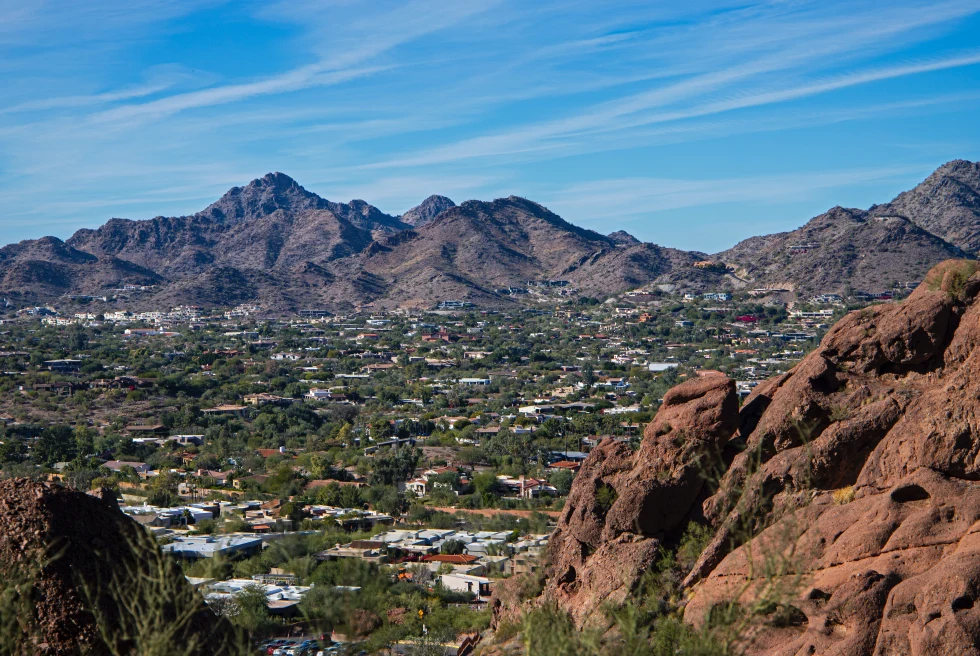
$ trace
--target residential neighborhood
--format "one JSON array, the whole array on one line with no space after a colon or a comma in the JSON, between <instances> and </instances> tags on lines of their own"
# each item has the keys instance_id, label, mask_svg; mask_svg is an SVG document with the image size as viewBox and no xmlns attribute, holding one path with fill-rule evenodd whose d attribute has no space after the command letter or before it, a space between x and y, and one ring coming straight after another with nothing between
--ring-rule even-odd
<instances>
[{"instance_id":1,"label":"residential neighborhood","mask_svg":"<svg viewBox=\"0 0 980 656\"><path fill-rule=\"evenodd\" d=\"M761 382L790 368L812 349L833 320L858 301L828 294L802 304L751 292L680 294L654 289L636 290L602 304L569 295L569 286L529 286L557 304L507 312L447 301L427 312L358 310L342 315L313 311L294 316L274 315L253 304L230 309L185 307L151 311L83 310L80 305L24 312L8 307L0 335L0 464L4 476L26 476L116 498L119 511L143 527L215 610L269 640L289 640L292 632L321 636L311 643L359 644L372 649L447 623L480 633L489 621L488 602L499 583L517 575L543 576L549 538L578 472L598 443L609 439L636 448L668 388L684 380L724 374L734 379L741 399Z\"/></svg>"}]
</instances>

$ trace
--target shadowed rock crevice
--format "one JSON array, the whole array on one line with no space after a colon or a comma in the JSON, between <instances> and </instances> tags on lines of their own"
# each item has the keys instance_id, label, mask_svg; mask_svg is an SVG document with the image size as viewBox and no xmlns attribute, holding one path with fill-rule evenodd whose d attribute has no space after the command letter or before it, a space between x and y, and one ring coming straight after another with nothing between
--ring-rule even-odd
<instances>
[{"instance_id":1,"label":"shadowed rock crevice","mask_svg":"<svg viewBox=\"0 0 980 656\"><path fill-rule=\"evenodd\" d=\"M667 534L681 526L699 501L708 477L705 471L718 466L724 446L736 432L738 404L733 381L721 376L690 381L669 390L655 420L647 426L640 447L634 452L627 443L606 439L596 446L577 475L558 526L549 543L549 577L543 596L567 610L581 627L599 616L603 603L622 603L653 563Z\"/></svg>"}]
</instances>

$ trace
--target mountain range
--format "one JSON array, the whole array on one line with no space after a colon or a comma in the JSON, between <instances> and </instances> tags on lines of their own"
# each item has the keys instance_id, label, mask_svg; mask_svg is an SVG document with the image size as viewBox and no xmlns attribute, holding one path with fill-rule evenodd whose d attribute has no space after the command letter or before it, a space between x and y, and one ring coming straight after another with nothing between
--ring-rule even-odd
<instances>
[{"instance_id":1,"label":"mountain range","mask_svg":"<svg viewBox=\"0 0 980 656\"><path fill-rule=\"evenodd\" d=\"M536 202L513 196L488 202L471 200L458 205L446 197L433 195L400 216L389 215L361 199L339 204L319 197L283 173L272 173L229 191L212 205L193 215L134 221L115 218L97 229L81 229L66 241L50 236L0 247L0 293L17 303L45 302L66 294L102 295L122 284L152 286L137 302L150 306L171 303L223 306L252 301L281 310L307 308L337 309L372 302L380 306L428 307L444 299L462 300L485 306L513 304L523 297L505 292L533 280L565 280L583 295L603 297L641 286L670 285L674 288L708 291L730 288L782 287L804 294L859 290L881 291L897 283L918 281L937 261L975 256L980 250L980 164L959 160L944 164L918 186L887 203L864 210L835 207L794 231L746 239L727 251L713 255L647 244L622 231L605 235L573 225Z\"/></svg>"}]
</instances>

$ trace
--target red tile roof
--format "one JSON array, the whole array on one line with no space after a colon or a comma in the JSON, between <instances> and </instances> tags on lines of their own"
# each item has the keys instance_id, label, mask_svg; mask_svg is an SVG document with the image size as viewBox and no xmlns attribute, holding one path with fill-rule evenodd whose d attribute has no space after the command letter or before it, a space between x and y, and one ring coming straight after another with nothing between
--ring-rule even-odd
<instances>
[{"instance_id":1,"label":"red tile roof","mask_svg":"<svg viewBox=\"0 0 980 656\"><path fill-rule=\"evenodd\" d=\"M478 560L477 556L466 554L450 555L452 554L436 554L432 555L428 555L423 558L423 562L437 562L462 565L472 564Z\"/></svg>"}]
</instances>

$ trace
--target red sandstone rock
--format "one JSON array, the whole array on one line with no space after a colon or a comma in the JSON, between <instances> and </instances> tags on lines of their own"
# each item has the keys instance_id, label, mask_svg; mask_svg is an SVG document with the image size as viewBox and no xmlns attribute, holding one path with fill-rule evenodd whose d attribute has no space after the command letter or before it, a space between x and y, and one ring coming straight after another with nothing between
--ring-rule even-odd
<instances>
[{"instance_id":1,"label":"red sandstone rock","mask_svg":"<svg viewBox=\"0 0 980 656\"><path fill-rule=\"evenodd\" d=\"M635 453L628 444L605 439L591 453L576 478L559 524L549 543L549 579L543 595L568 611L579 626L585 624L605 602L622 603L653 563L664 535L678 528L696 503L706 480L701 471L708 464L718 460L721 449L736 430L737 400L733 382L724 376L689 381L669 391L655 420L647 427L640 447Z\"/></svg>"},{"instance_id":2,"label":"red sandstone rock","mask_svg":"<svg viewBox=\"0 0 980 656\"><path fill-rule=\"evenodd\" d=\"M32 603L18 619L21 630L26 630L29 637L4 636L3 647L9 648L8 642L20 643L14 653L53 655L131 653L139 646L132 638L137 617L161 619L160 631L167 631L174 643L181 645L181 653L222 654L235 653L232 626L204 606L202 597L187 584L178 566L162 558L154 540L135 522L120 512L114 503L75 490L22 479L0 480L0 573L6 584L22 584L33 591ZM110 650L105 636L99 632L92 610L99 607L99 624L108 629L108 639L119 642Z\"/></svg>"},{"instance_id":3,"label":"red sandstone rock","mask_svg":"<svg viewBox=\"0 0 980 656\"><path fill-rule=\"evenodd\" d=\"M622 601L651 562L662 539L682 523L703 492L703 463L691 454L724 451L728 467L716 492L702 504L704 516L716 526L715 536L686 580L690 592L684 619L700 625L714 604L736 602L749 606L778 601L783 622L755 622L741 639L745 654L866 656L980 654L980 301L980 275L974 262L955 261L937 266L905 303L877 306L849 314L830 330L819 347L790 372L760 385L737 411L728 379L693 381L672 390L634 455L624 444L602 443L582 468L550 546L551 570L544 593L583 626L604 601Z\"/></svg>"},{"instance_id":4,"label":"red sandstone rock","mask_svg":"<svg viewBox=\"0 0 980 656\"><path fill-rule=\"evenodd\" d=\"M905 303L879 306L850 314L833 327L820 346L789 373L760 387L740 412L740 437L748 448L733 460L717 494L705 503L705 514L719 526L715 537L685 583L694 587L684 618L699 624L713 603L735 600L750 604L775 582L782 585L783 601L799 609L806 620L798 626L764 626L746 641L747 654L930 654L980 654L980 608L974 609L980 590L980 485L980 398L980 278L973 263L943 263ZM853 485L853 502L836 504L831 491ZM760 574L762 561L768 561L768 577ZM786 565L774 576L772 562Z\"/></svg>"}]
</instances>

